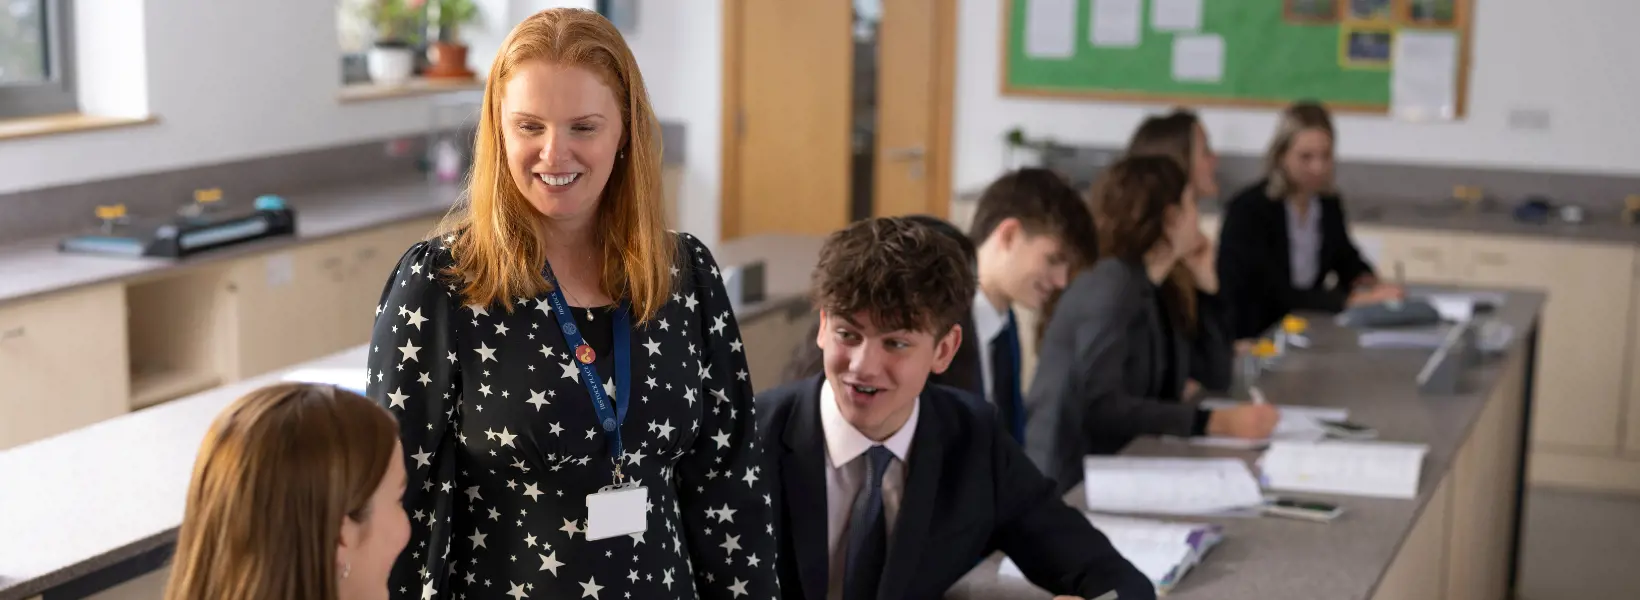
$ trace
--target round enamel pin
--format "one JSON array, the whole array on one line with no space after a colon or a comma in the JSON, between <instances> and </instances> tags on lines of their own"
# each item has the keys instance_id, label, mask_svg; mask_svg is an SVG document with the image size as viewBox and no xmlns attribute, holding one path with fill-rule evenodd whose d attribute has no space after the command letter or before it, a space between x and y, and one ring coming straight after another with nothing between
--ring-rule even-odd
<instances>
[{"instance_id":1,"label":"round enamel pin","mask_svg":"<svg viewBox=\"0 0 1640 600\"><path fill-rule=\"evenodd\" d=\"M577 360L584 364L592 364L597 356L594 351L588 344L582 344L576 348L575 352Z\"/></svg>"}]
</instances>

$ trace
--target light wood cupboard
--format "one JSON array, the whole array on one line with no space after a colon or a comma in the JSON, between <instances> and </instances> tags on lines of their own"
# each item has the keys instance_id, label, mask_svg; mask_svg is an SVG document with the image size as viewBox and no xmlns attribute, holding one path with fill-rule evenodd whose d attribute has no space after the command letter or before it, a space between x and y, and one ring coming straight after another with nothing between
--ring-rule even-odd
<instances>
[{"instance_id":1,"label":"light wood cupboard","mask_svg":"<svg viewBox=\"0 0 1640 600\"><path fill-rule=\"evenodd\" d=\"M1631 289L1635 250L1629 246L1534 240L1499 236L1469 239L1464 242L1464 260L1457 281L1472 286L1540 287L1549 295L1540 323L1532 439L1535 443L1581 451L1615 452L1624 426L1622 418L1626 382L1629 315L1632 295L1620 292Z\"/></svg>"},{"instance_id":2,"label":"light wood cupboard","mask_svg":"<svg viewBox=\"0 0 1640 600\"><path fill-rule=\"evenodd\" d=\"M1445 232L1373 227L1355 227L1351 235L1364 258L1373 264L1378 276L1391 281L1396 275L1396 265L1400 265L1402 278L1409 283L1456 283L1462 269L1460 265L1462 258L1461 246L1467 238Z\"/></svg>"},{"instance_id":3,"label":"light wood cupboard","mask_svg":"<svg viewBox=\"0 0 1640 600\"><path fill-rule=\"evenodd\" d=\"M116 283L50 294L13 304L0 305L0 450L77 429L127 412L129 389L125 287Z\"/></svg>"},{"instance_id":4,"label":"light wood cupboard","mask_svg":"<svg viewBox=\"0 0 1640 600\"><path fill-rule=\"evenodd\" d=\"M1636 367L1640 365L1640 249L1634 259L1633 281L1632 286L1628 350L1623 370L1627 378L1627 402L1625 407L1626 417L1625 431L1622 437L1624 454L1640 462L1640 373L1636 373ZM1640 479L1640 465L1630 470L1635 479Z\"/></svg>"}]
</instances>

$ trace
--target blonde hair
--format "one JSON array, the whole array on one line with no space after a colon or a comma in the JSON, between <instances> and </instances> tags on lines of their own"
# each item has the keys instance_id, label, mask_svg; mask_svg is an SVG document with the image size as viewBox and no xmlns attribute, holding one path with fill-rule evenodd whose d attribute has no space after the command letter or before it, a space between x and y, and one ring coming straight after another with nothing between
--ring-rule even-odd
<instances>
[{"instance_id":1,"label":"blonde hair","mask_svg":"<svg viewBox=\"0 0 1640 600\"><path fill-rule=\"evenodd\" d=\"M1334 127L1327 109L1319 102L1301 101L1291 105L1282 111L1275 134L1265 155L1266 196L1274 200L1283 200L1292 190L1283 166L1285 156L1291 148L1296 137L1303 131L1314 129L1322 131L1331 139L1336 139ZM1336 192L1330 181L1323 193L1331 194Z\"/></svg>"},{"instance_id":2,"label":"blonde hair","mask_svg":"<svg viewBox=\"0 0 1640 600\"><path fill-rule=\"evenodd\" d=\"M658 124L634 56L616 28L601 15L586 9L556 8L538 12L517 25L508 36L490 69L476 135L473 163L465 194L466 210L454 212L442 230L455 237L450 246L455 262L452 274L463 280L463 302L486 306L498 304L511 311L513 298L538 296L551 288L541 272L546 262L544 234L534 224L540 217L509 174L503 136L501 106L505 84L522 65L534 61L579 65L592 71L613 91L621 108L623 133L622 158L618 158L599 203L594 239L601 257L600 291L613 298L630 300L634 315L642 322L652 319L669 298L676 244L665 223L660 173L662 156Z\"/></svg>"},{"instance_id":3,"label":"blonde hair","mask_svg":"<svg viewBox=\"0 0 1640 600\"><path fill-rule=\"evenodd\" d=\"M205 436L195 463L165 600L338 600L337 548L344 516L360 522L369 518L369 501L390 467L398 437L396 421L387 411L362 396L327 386L287 382L262 388L241 397L218 416Z\"/></svg>"}]
</instances>

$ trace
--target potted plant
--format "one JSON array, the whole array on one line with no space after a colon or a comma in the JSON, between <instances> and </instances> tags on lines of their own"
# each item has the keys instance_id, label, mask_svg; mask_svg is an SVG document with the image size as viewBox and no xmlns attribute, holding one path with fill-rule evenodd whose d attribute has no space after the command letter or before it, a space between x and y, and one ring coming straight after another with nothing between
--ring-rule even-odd
<instances>
[{"instance_id":1,"label":"potted plant","mask_svg":"<svg viewBox=\"0 0 1640 600\"><path fill-rule=\"evenodd\" d=\"M414 73L415 59L414 47L421 42L421 30L425 22L426 0L370 0L365 6L369 20L374 27L374 44L366 55L367 70L372 81L384 85L400 85L408 81Z\"/></svg>"},{"instance_id":2,"label":"potted plant","mask_svg":"<svg viewBox=\"0 0 1640 600\"><path fill-rule=\"evenodd\" d=\"M461 39L460 26L474 21L479 13L474 0L430 0L429 5L429 18L437 27L438 39L429 46L429 59L433 64L425 74L428 78L446 78L469 79L475 75L467 66L468 47Z\"/></svg>"}]
</instances>

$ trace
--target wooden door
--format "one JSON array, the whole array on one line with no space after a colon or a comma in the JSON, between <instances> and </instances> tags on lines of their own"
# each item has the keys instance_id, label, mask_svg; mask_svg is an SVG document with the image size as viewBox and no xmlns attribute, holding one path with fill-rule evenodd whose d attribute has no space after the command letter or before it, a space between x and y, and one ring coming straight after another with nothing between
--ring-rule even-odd
<instances>
[{"instance_id":1,"label":"wooden door","mask_svg":"<svg viewBox=\"0 0 1640 600\"><path fill-rule=\"evenodd\" d=\"M850 145L851 5L840 1L809 2L744 0L725 2L725 117L722 238L765 233L827 234L847 223Z\"/></svg>"},{"instance_id":2,"label":"wooden door","mask_svg":"<svg viewBox=\"0 0 1640 600\"><path fill-rule=\"evenodd\" d=\"M937 0L897 0L882 2L877 44L875 116L858 114L853 102L855 68L854 6L846 1L808 2L725 0L722 239L769 233L827 234L850 222L856 123L863 119L875 120L871 166L871 213L878 215L924 213L944 217L950 213L950 159L956 3Z\"/></svg>"},{"instance_id":3,"label":"wooden door","mask_svg":"<svg viewBox=\"0 0 1640 600\"><path fill-rule=\"evenodd\" d=\"M890 0L882 3L882 19L879 33L877 130L873 212L879 216L923 213L946 217L950 211L949 137L953 91L950 73L944 62L952 58L948 21L953 22L957 3L938 0Z\"/></svg>"}]
</instances>

